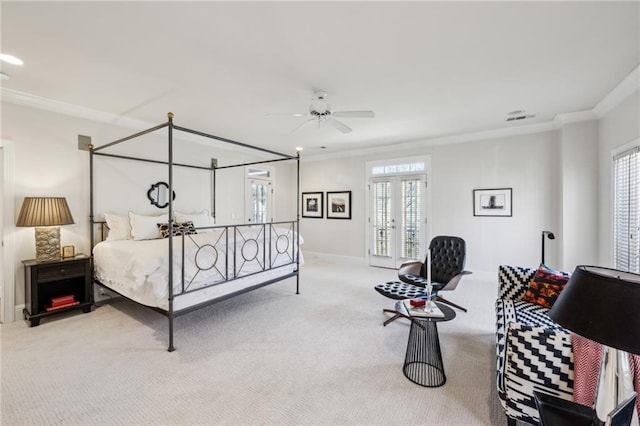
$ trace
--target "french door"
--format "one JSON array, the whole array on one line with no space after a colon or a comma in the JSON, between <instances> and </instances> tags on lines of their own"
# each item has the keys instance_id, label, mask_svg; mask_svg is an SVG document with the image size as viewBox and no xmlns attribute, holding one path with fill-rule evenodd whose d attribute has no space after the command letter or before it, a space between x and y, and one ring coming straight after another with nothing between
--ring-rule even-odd
<instances>
[{"instance_id":1,"label":"french door","mask_svg":"<svg viewBox=\"0 0 640 426\"><path fill-rule=\"evenodd\" d=\"M246 205L247 223L267 223L273 221L273 170L269 168L253 168L247 167L247 184L246 195L247 193Z\"/></svg>"},{"instance_id":2,"label":"french door","mask_svg":"<svg viewBox=\"0 0 640 426\"><path fill-rule=\"evenodd\" d=\"M272 182L257 179L248 181L249 186L248 215L248 223L266 223L272 221Z\"/></svg>"},{"instance_id":3,"label":"french door","mask_svg":"<svg viewBox=\"0 0 640 426\"><path fill-rule=\"evenodd\" d=\"M398 268L404 261L420 259L425 255L426 189L426 180L424 175L401 175L370 178L369 185L370 200L369 215L370 234L369 261L370 265L391 268Z\"/></svg>"}]
</instances>

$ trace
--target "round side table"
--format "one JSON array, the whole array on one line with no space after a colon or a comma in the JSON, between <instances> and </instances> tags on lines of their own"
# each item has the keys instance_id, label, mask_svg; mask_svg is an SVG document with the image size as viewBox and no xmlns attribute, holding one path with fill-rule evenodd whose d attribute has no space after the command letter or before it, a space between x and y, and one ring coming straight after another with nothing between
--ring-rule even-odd
<instances>
[{"instance_id":1,"label":"round side table","mask_svg":"<svg viewBox=\"0 0 640 426\"><path fill-rule=\"evenodd\" d=\"M424 317L412 316L405 307L403 301L397 301L396 310L407 314L411 319L411 324L403 370L404 375L411 381L419 385L427 387L438 387L444 385L446 381L437 328L437 323L452 320L457 315L453 309L441 303L436 302L437 307L443 312L444 317Z\"/></svg>"}]
</instances>

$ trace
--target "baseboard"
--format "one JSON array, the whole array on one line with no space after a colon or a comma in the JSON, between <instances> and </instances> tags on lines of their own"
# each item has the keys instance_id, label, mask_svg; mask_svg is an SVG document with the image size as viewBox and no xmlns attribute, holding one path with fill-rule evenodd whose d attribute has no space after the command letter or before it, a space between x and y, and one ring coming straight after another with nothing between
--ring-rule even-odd
<instances>
[{"instance_id":1,"label":"baseboard","mask_svg":"<svg viewBox=\"0 0 640 426\"><path fill-rule=\"evenodd\" d=\"M332 262L338 263L357 264L361 265L366 264L366 259L362 257L337 255L326 253L318 252L314 252L304 251L303 255L305 259L319 259Z\"/></svg>"},{"instance_id":2,"label":"baseboard","mask_svg":"<svg viewBox=\"0 0 640 426\"><path fill-rule=\"evenodd\" d=\"M17 321L18 319L22 319L24 318L23 313L25 306L24 304L19 304L21 305L16 305L14 308L14 321Z\"/></svg>"}]
</instances>

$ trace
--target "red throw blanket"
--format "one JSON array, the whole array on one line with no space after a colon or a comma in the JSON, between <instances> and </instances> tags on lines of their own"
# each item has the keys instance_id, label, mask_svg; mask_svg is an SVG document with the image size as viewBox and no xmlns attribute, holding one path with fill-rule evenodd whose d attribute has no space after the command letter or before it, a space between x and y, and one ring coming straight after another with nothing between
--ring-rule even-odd
<instances>
[{"instance_id":1,"label":"red throw blanket","mask_svg":"<svg viewBox=\"0 0 640 426\"><path fill-rule=\"evenodd\" d=\"M572 341L574 360L574 401L583 405L590 406L594 406L595 395L601 363L602 351L602 345L576 334L572 334ZM640 355L635 355L629 354L630 365L634 378L634 388L639 396L636 402L638 414L640 417Z\"/></svg>"}]
</instances>

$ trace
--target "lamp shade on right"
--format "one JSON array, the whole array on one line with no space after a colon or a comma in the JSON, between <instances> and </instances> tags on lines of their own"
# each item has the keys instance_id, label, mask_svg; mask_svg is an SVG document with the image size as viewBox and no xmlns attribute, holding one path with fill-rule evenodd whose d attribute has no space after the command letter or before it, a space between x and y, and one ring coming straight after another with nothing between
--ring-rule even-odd
<instances>
[{"instance_id":1,"label":"lamp shade on right","mask_svg":"<svg viewBox=\"0 0 640 426\"><path fill-rule=\"evenodd\" d=\"M565 328L579 335L612 348L618 349L633 354L640 354L640 275L603 267L578 265L570 279L549 312L549 316L556 322Z\"/></svg>"}]
</instances>

